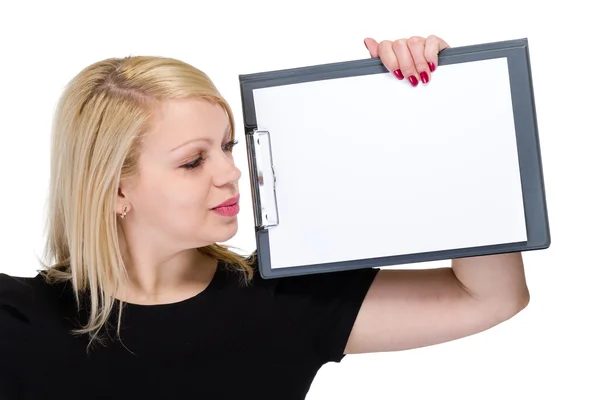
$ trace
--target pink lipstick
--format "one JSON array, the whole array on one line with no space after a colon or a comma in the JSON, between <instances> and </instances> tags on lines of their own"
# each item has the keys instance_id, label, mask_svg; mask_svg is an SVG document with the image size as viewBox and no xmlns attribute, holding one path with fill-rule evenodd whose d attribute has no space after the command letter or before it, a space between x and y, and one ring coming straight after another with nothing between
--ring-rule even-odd
<instances>
[{"instance_id":1,"label":"pink lipstick","mask_svg":"<svg viewBox=\"0 0 600 400\"><path fill-rule=\"evenodd\" d=\"M233 217L239 213L239 194L211 209L221 216Z\"/></svg>"}]
</instances>

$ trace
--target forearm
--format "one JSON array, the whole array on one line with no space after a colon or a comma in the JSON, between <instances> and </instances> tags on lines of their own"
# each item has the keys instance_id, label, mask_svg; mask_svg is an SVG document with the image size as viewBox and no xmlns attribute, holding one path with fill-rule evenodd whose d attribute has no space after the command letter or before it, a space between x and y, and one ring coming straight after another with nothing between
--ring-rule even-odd
<instances>
[{"instance_id":1,"label":"forearm","mask_svg":"<svg viewBox=\"0 0 600 400\"><path fill-rule=\"evenodd\" d=\"M524 271L523 261L521 253L507 253L504 254L456 259L452 259L452 268L456 277L465 290L475 299L485 301L501 302L503 304L521 309L526 306L529 300L529 294Z\"/></svg>"}]
</instances>

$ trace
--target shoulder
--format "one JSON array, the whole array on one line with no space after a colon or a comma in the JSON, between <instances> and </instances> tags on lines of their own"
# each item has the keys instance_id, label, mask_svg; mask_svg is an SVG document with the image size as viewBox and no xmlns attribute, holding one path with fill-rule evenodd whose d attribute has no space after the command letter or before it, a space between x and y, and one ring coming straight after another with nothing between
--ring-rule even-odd
<instances>
[{"instance_id":1,"label":"shoulder","mask_svg":"<svg viewBox=\"0 0 600 400\"><path fill-rule=\"evenodd\" d=\"M369 287L375 277L379 271L379 268L362 268L323 272L316 270L306 273L300 273L278 277L266 277L255 262L253 266L255 270L255 276L258 281L264 284L270 285L286 291L308 291L314 294L322 290L329 292L334 291L341 291L345 289L351 290L357 287Z\"/></svg>"},{"instance_id":2,"label":"shoulder","mask_svg":"<svg viewBox=\"0 0 600 400\"><path fill-rule=\"evenodd\" d=\"M380 270L379 268L363 268L324 272L316 270L309 273L303 273L274 277L264 275L259 266L259 262L255 257L250 264L253 270L253 277L246 284L234 285L242 289L242 293L257 295L280 308L287 309L291 307L304 309L307 307L324 310L335 305L352 309L359 307ZM234 269L229 269L229 282L237 281L242 282L242 274Z\"/></svg>"},{"instance_id":3,"label":"shoulder","mask_svg":"<svg viewBox=\"0 0 600 400\"><path fill-rule=\"evenodd\" d=\"M27 304L35 304L34 300L43 297L53 296L59 291L63 291L67 287L66 282L52 284L48 283L41 272L32 277L17 276L4 273L0 273L0 302L6 301L11 302L15 301Z\"/></svg>"},{"instance_id":4,"label":"shoulder","mask_svg":"<svg viewBox=\"0 0 600 400\"><path fill-rule=\"evenodd\" d=\"M257 286L262 287L267 294L272 307L266 307L287 326L293 325L306 341L307 346L306 351L317 351L321 360L339 362L344 356L344 350L360 309L367 294L380 270L379 268L360 268L328 272L321 272L315 271L311 273L272 278L265 278L257 268L255 281Z\"/></svg>"},{"instance_id":5,"label":"shoulder","mask_svg":"<svg viewBox=\"0 0 600 400\"><path fill-rule=\"evenodd\" d=\"M36 314L35 307L37 294L36 285L36 278L16 277L0 273L0 357L0 374L5 373L14 368L15 363L21 359L19 355L25 355L25 350L31 343L35 344L35 326Z\"/></svg>"},{"instance_id":6,"label":"shoulder","mask_svg":"<svg viewBox=\"0 0 600 400\"><path fill-rule=\"evenodd\" d=\"M0 336L26 334L28 330L35 330L43 326L49 326L46 322L56 320L56 316L60 314L61 308L61 303L67 287L66 283L48 284L41 273L31 277L12 276L4 273L0 273L0 324L3 328Z\"/></svg>"},{"instance_id":7,"label":"shoulder","mask_svg":"<svg viewBox=\"0 0 600 400\"><path fill-rule=\"evenodd\" d=\"M306 291L314 293L324 289L330 291L335 287L341 289L346 288L351 289L352 286L370 286L370 285L380 270L379 268L358 268L335 271L321 272L315 269L309 273L286 274L285 276L266 276L259 266L259 259L254 253L248 260L248 265L252 267L253 274L252 278L246 282L248 287L270 290L299 292ZM244 274L239 269L226 262L221 263L230 279L235 279L243 283Z\"/></svg>"},{"instance_id":8,"label":"shoulder","mask_svg":"<svg viewBox=\"0 0 600 400\"><path fill-rule=\"evenodd\" d=\"M12 276L4 273L0 273L0 308L4 311L11 309L17 311L23 311L31 308L34 303L35 305L35 298L38 291L40 277L26 277Z\"/></svg>"},{"instance_id":9,"label":"shoulder","mask_svg":"<svg viewBox=\"0 0 600 400\"><path fill-rule=\"evenodd\" d=\"M66 347L60 344L67 342L59 340L64 337L65 316L64 308L60 306L61 302L66 304L67 283L48 284L41 274L31 277L12 276L4 273L0 273L0 397L7 396L15 390L19 390L18 385L25 385L31 374L32 368L36 369L41 363L64 356Z\"/></svg>"}]
</instances>

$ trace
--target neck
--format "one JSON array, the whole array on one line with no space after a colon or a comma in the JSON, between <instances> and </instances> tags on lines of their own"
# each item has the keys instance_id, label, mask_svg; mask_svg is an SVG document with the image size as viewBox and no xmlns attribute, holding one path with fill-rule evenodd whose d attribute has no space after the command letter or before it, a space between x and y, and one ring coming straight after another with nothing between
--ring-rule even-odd
<instances>
[{"instance_id":1,"label":"neck","mask_svg":"<svg viewBox=\"0 0 600 400\"><path fill-rule=\"evenodd\" d=\"M132 240L131 237L142 238L138 235L126 236L121 229L119 235L120 248L125 264L129 279L127 285L121 289L117 297L129 303L144 304L162 304L180 301L196 295L207 287L216 271L217 261L205 255L194 248L177 251L169 250L142 240Z\"/></svg>"}]
</instances>

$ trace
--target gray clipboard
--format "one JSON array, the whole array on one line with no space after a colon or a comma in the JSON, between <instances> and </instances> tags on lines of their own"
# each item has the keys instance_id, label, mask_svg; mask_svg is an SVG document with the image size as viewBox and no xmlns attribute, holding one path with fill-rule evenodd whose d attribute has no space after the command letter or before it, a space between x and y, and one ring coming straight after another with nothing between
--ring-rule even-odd
<instances>
[{"instance_id":1,"label":"gray clipboard","mask_svg":"<svg viewBox=\"0 0 600 400\"><path fill-rule=\"evenodd\" d=\"M386 266L474 256L535 250L548 248L551 242L547 211L528 45L525 39L512 40L444 49L439 55L438 70L432 74L431 86L435 85L438 71L485 60L502 60L506 62L514 131L521 194L523 221L526 239L499 243L484 243L474 246L461 246L436 250L396 253L388 251L385 256L357 256L356 244L348 247L348 252L356 256L338 257L333 252L319 261L319 251L301 241L298 246L276 236L277 230L297 216L281 203L282 199L291 199L290 193L282 193L281 180L298 179L304 164L310 161L309 148L320 145L313 140L304 149L298 148L298 157L285 145L300 147L304 142L290 139L291 129L274 130L260 121L261 112L255 102L257 92L266 88L300 88L299 84L312 84L311 88L318 88L319 83L343 82L339 78L363 77L368 78L389 74L379 59L368 59L249 74L239 76L241 92L257 246L258 267L261 275L267 278ZM325 235L323 228L327 213L316 217L305 219L302 237L321 237L340 248L340 244ZM315 196L302 199L303 192L287 180L287 190L293 190L294 198L310 207ZM363 235L365 240L379 233L361 230L361 222L357 221L354 233ZM321 163L321 168L337 165L333 154L330 164ZM301 256L309 246L313 254L311 258ZM347 119L360 118L349 109ZM326 244L321 248L324 255L331 249ZM283 100L276 103L278 107L287 107ZM279 153L286 154L286 158L277 158ZM368 140L369 134L364 134L361 140ZM282 263L286 256L288 261L284 268ZM299 93L312 93L310 88ZM276 257L279 265L274 265ZM289 171L282 175L281 170Z\"/></svg>"}]
</instances>

